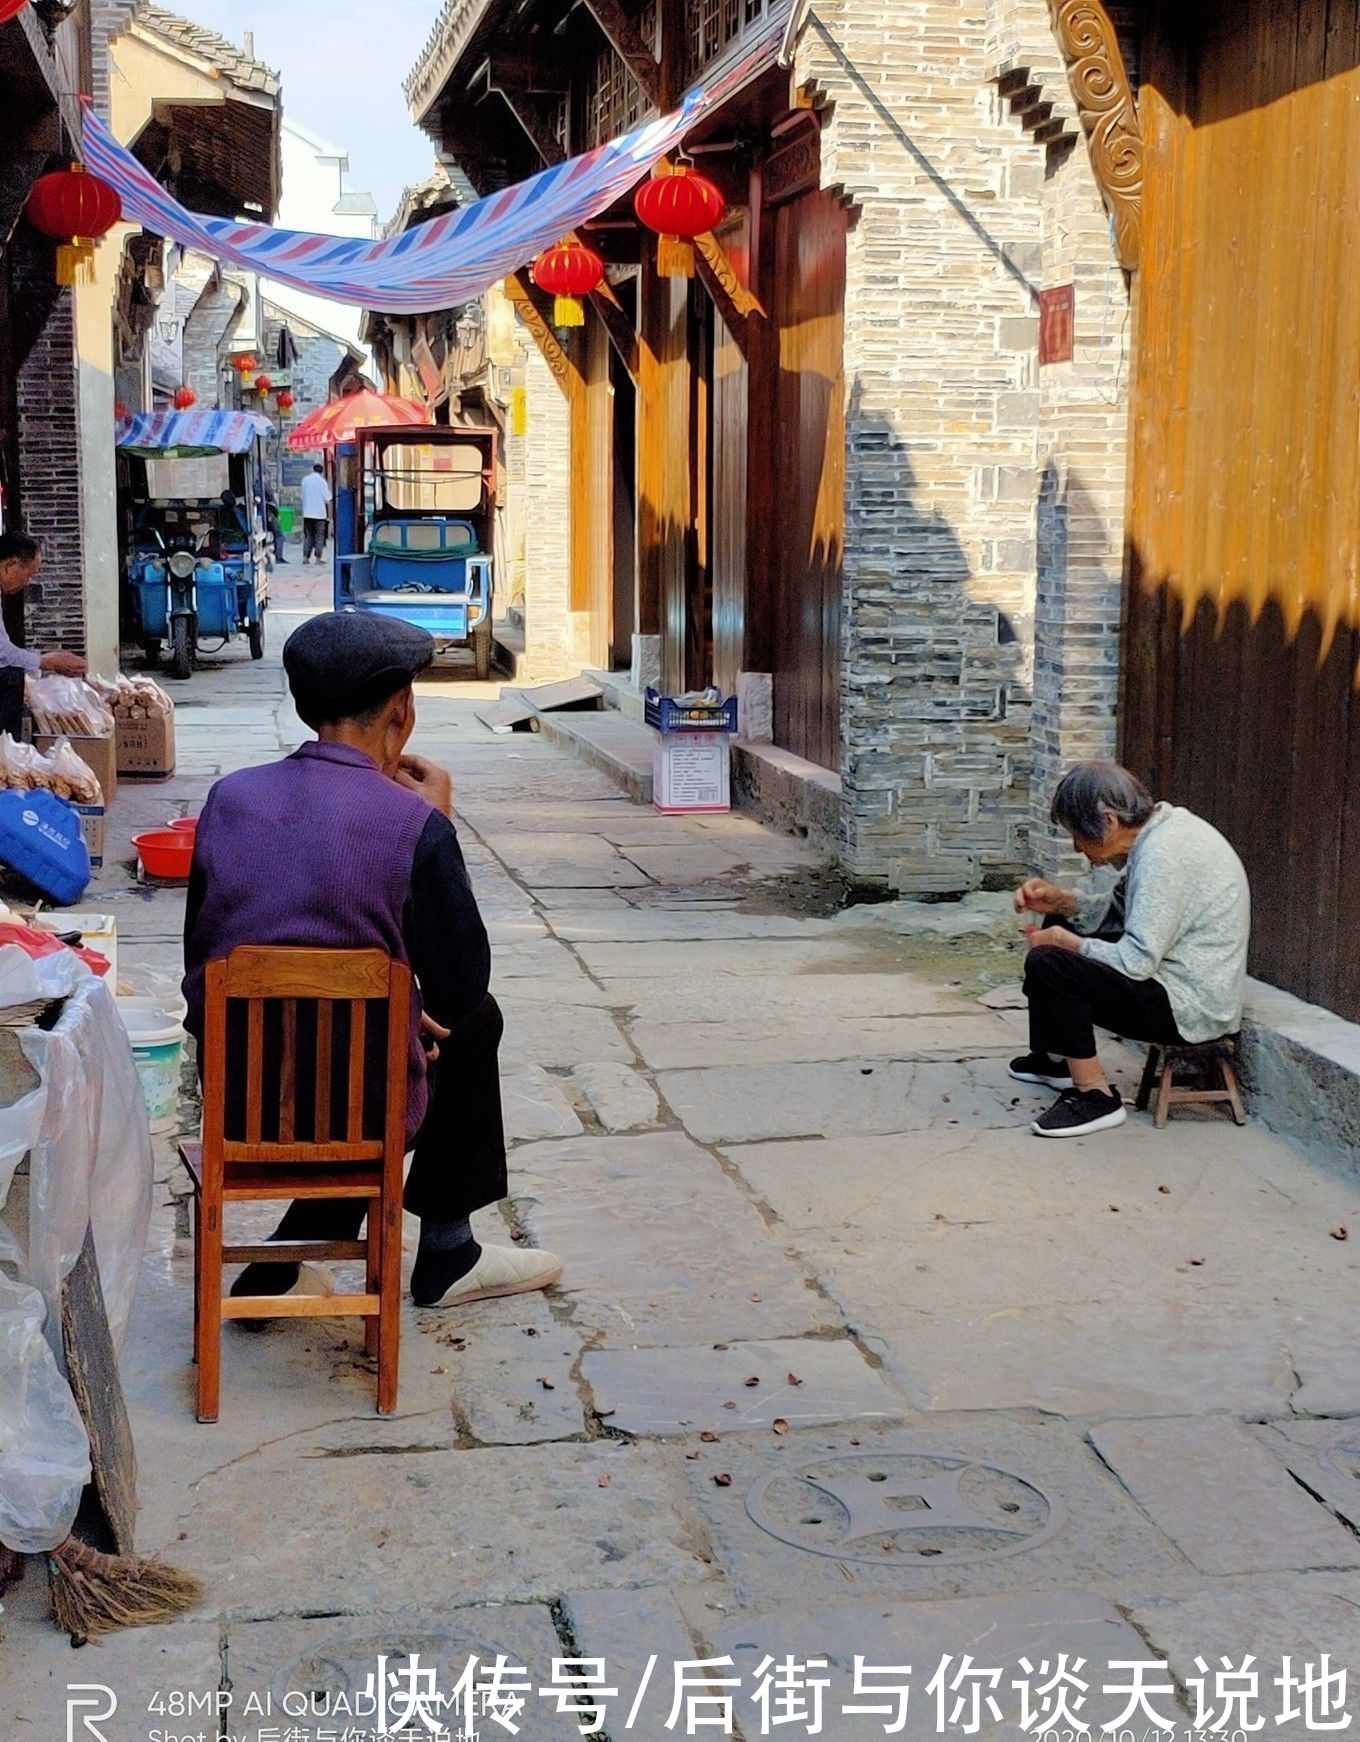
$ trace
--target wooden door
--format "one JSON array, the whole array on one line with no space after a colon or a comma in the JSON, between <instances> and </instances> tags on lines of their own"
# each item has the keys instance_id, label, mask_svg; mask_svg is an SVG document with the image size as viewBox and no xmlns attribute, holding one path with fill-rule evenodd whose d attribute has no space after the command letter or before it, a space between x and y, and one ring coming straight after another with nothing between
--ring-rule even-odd
<instances>
[{"instance_id":1,"label":"wooden door","mask_svg":"<svg viewBox=\"0 0 1360 1742\"><path fill-rule=\"evenodd\" d=\"M774 680L776 743L829 769L840 768L842 562L845 518L845 437L843 351L847 216L844 206L828 192L816 191L778 208L770 218L767 291L772 332L762 360L768 373L769 415L758 427L769 447L761 454L752 449L752 473L761 468L759 512L768 528L756 555L768 570L757 590L769 619L760 638L768 646Z\"/></svg>"},{"instance_id":2,"label":"wooden door","mask_svg":"<svg viewBox=\"0 0 1360 1742\"><path fill-rule=\"evenodd\" d=\"M1168 0L1153 11L1145 44L1141 103L1148 146L1134 416L1125 664L1124 757L1163 794L1204 814L1229 836L1247 864L1255 900L1254 972L1351 1018L1360 1017L1360 635L1360 220L1360 0Z\"/></svg>"}]
</instances>

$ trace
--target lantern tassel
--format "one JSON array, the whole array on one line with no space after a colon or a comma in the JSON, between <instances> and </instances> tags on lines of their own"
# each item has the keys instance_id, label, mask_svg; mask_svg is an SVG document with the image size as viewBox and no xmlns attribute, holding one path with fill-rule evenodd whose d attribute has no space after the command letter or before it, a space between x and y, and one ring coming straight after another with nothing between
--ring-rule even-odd
<instances>
[{"instance_id":1,"label":"lantern tassel","mask_svg":"<svg viewBox=\"0 0 1360 1742\"><path fill-rule=\"evenodd\" d=\"M89 283L93 281L94 243L80 237L73 237L71 242L57 247L56 280L59 286L70 287L80 283Z\"/></svg>"},{"instance_id":2,"label":"lantern tassel","mask_svg":"<svg viewBox=\"0 0 1360 1742\"><path fill-rule=\"evenodd\" d=\"M584 305L579 298L572 296L559 296L555 298L554 313L554 324L560 328L576 328L583 327L585 323Z\"/></svg>"},{"instance_id":3,"label":"lantern tassel","mask_svg":"<svg viewBox=\"0 0 1360 1742\"><path fill-rule=\"evenodd\" d=\"M658 245L657 264L659 275L666 277L694 278L696 269L696 255L693 243L678 236L662 235Z\"/></svg>"}]
</instances>

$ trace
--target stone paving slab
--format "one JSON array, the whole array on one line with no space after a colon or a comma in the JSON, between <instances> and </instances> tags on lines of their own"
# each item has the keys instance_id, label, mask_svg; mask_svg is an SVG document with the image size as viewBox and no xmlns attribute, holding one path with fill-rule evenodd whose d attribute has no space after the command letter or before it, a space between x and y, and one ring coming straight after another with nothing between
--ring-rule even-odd
<instances>
[{"instance_id":1,"label":"stone paving slab","mask_svg":"<svg viewBox=\"0 0 1360 1742\"><path fill-rule=\"evenodd\" d=\"M655 1088L641 1073L627 1065L606 1062L581 1064L572 1071L572 1079L584 1095L602 1125L607 1131L622 1133L655 1127L660 1121L660 1107Z\"/></svg>"},{"instance_id":2,"label":"stone paving slab","mask_svg":"<svg viewBox=\"0 0 1360 1742\"><path fill-rule=\"evenodd\" d=\"M1007 1059L1015 1052L1015 1037L987 1013L922 1017L841 1019L829 1025L807 1021L762 1020L748 1016L739 1005L729 1020L701 1022L634 1021L629 1030L636 1048L655 1070L720 1067L739 1057L745 1067L833 1061L926 1060L956 1061L989 1053Z\"/></svg>"},{"instance_id":3,"label":"stone paving slab","mask_svg":"<svg viewBox=\"0 0 1360 1742\"><path fill-rule=\"evenodd\" d=\"M799 1336L838 1324L838 1315L816 1296L756 1211L710 1157L679 1132L664 1132L628 1137L595 1138L526 1147L516 1152L513 1192L536 1243L562 1255L568 1268L559 1289L577 1327L596 1331L611 1344L676 1344Z\"/></svg>"},{"instance_id":4,"label":"stone paving slab","mask_svg":"<svg viewBox=\"0 0 1360 1742\"><path fill-rule=\"evenodd\" d=\"M329 1742L349 1724L362 1729L365 1718L346 1715L373 1711L362 1697L372 1692L381 1657L387 1658L387 1674L403 1677L412 1669L433 1674L433 1681L422 1684L448 1704L428 1703L428 1716L450 1734L469 1727L470 1714L457 1689L470 1670L474 1686L503 1654L510 1669L525 1672L515 1680L528 1689L518 1723L535 1742L578 1742L580 1726L538 1691L551 1686L554 1660L565 1655L548 1608L540 1604L446 1610L431 1608L390 1615L358 1614L345 1618L234 1623L228 1630L227 1655L236 1714L252 1700L272 1702L273 1717L292 1742ZM387 1712L393 1734L408 1715L402 1691L414 1684L398 1680ZM482 1734L512 1734L482 1711L470 1725ZM419 1547L412 1545L411 1599L420 1597ZM424 1718L412 1713L401 1735L427 1736ZM244 1742L258 1742L247 1724L234 1715L228 1730L246 1732Z\"/></svg>"},{"instance_id":5,"label":"stone paving slab","mask_svg":"<svg viewBox=\"0 0 1360 1742\"><path fill-rule=\"evenodd\" d=\"M453 1383L455 1415L464 1423L472 1438L483 1444L523 1445L582 1437L586 1430L583 1405L572 1371L582 1352L578 1335L557 1325L545 1334L529 1328L504 1326L482 1331L465 1331L460 1314L446 1333L444 1361Z\"/></svg>"},{"instance_id":6,"label":"stone paving slab","mask_svg":"<svg viewBox=\"0 0 1360 1742\"><path fill-rule=\"evenodd\" d=\"M895 1731L912 1742L939 1742L939 1737L966 1734L1010 1742L1035 1734L1026 1726L1019 1681L1037 1688L1048 1682L1064 1658L1087 1691L1076 1711L1093 1736L1120 1718L1129 1700L1105 1690L1129 1679L1112 1664L1147 1658L1144 1640L1108 1600L1084 1591L1057 1591L937 1602L830 1602L809 1609L795 1599L773 1612L735 1619L717 1632L715 1650L733 1657L743 1684L738 1710L757 1734L761 1709L753 1700L762 1663L822 1659L827 1667L814 1673L829 1684L823 1695L825 1732L840 1742L871 1742L895 1728L902 1713L884 1689L908 1687L905 1726ZM987 1679L975 1706L969 1677L953 1688L965 1655ZM855 1658L891 1672L855 1686ZM1156 1703L1169 1719L1185 1721L1173 1695ZM1035 1673L1027 1677L1021 1661L1028 1661ZM946 1673L932 1689L943 1663Z\"/></svg>"},{"instance_id":7,"label":"stone paving slab","mask_svg":"<svg viewBox=\"0 0 1360 1742\"><path fill-rule=\"evenodd\" d=\"M643 1742L667 1742L684 1731L666 1727L672 1711L676 1664L696 1661L703 1656L672 1593L659 1587L627 1591L573 1591L564 1598L564 1609L582 1655L605 1658L609 1685L619 1689L619 1699L610 1705L606 1723L611 1734Z\"/></svg>"},{"instance_id":8,"label":"stone paving slab","mask_svg":"<svg viewBox=\"0 0 1360 1742\"><path fill-rule=\"evenodd\" d=\"M743 1605L778 1607L796 1589L801 1602L820 1604L888 1594L911 1599L1044 1591L1076 1586L1109 1593L1117 1586L1173 1588L1191 1575L1189 1564L1144 1515L1074 1430L1058 1424L1031 1426L1011 1419L958 1417L923 1428L798 1433L766 1440L740 1436L716 1446L693 1442L699 1457L685 1465L722 1565Z\"/></svg>"},{"instance_id":9,"label":"stone paving slab","mask_svg":"<svg viewBox=\"0 0 1360 1742\"><path fill-rule=\"evenodd\" d=\"M696 1553L692 1510L668 1460L654 1448L605 1442L464 1450L428 1448L408 1431L402 1446L370 1424L347 1423L285 1442L268 1444L204 1477L182 1499L180 1565L204 1578L209 1606L237 1618L260 1619L291 1613L361 1614L408 1605L417 1587L423 1604L436 1611L465 1603L469 1593L491 1602L553 1601L563 1588L686 1582L708 1576ZM249 1541L242 1541L241 1519L250 1518Z\"/></svg>"},{"instance_id":10,"label":"stone paving slab","mask_svg":"<svg viewBox=\"0 0 1360 1742\"><path fill-rule=\"evenodd\" d=\"M1157 1410L1276 1414L1287 1410L1298 1381L1290 1354L1291 1316L1284 1308L1231 1299L1188 1298L1160 1301L1146 1295L1065 1305L1029 1306L1021 1299L1004 1306L940 1312L902 1304L868 1288L863 1264L819 1275L855 1331L879 1355L915 1407L933 1412L1043 1409L1071 1419L1148 1414Z\"/></svg>"},{"instance_id":11,"label":"stone paving slab","mask_svg":"<svg viewBox=\"0 0 1360 1742\"><path fill-rule=\"evenodd\" d=\"M735 1064L707 1069L663 1072L657 1080L663 1095L689 1132L702 1142L717 1144L759 1142L777 1138L912 1132L938 1126L976 1128L1028 1124L1032 1111L1021 1115L1013 1105L1013 1089L1000 1062L909 1063L872 1059L824 1064Z\"/></svg>"},{"instance_id":12,"label":"stone paving slab","mask_svg":"<svg viewBox=\"0 0 1360 1742\"><path fill-rule=\"evenodd\" d=\"M731 911L682 913L673 908L639 907L622 903L608 908L559 908L553 912L552 925L557 936L576 943L622 942L645 943L726 940L785 939L799 941L834 935L831 921L747 912L737 909Z\"/></svg>"},{"instance_id":13,"label":"stone paving slab","mask_svg":"<svg viewBox=\"0 0 1360 1742\"><path fill-rule=\"evenodd\" d=\"M683 1436L706 1430L722 1433L770 1432L777 1421L796 1428L836 1422L900 1420L908 1412L903 1399L884 1382L849 1340L788 1339L769 1342L739 1342L726 1347L597 1350L586 1354L581 1369L594 1395L596 1409L615 1430L647 1437Z\"/></svg>"},{"instance_id":14,"label":"stone paving slab","mask_svg":"<svg viewBox=\"0 0 1360 1742\"><path fill-rule=\"evenodd\" d=\"M1189 1693L1188 1713L1193 1722L1196 1712L1192 1679L1205 1676L1196 1659L1208 1666L1205 1695L1212 1703L1216 1690L1213 1677L1226 1656L1236 1670L1253 1658L1257 1697L1245 1710L1251 1724L1263 1719L1261 1735L1296 1737L1353 1733L1360 1705L1360 1594L1353 1583L1313 1577L1307 1580L1259 1579L1178 1597L1147 1597L1130 1605L1130 1618ZM1347 1673L1345 1713L1315 1705L1309 1719L1302 1695L1293 1695L1296 1717L1281 1725L1287 1694L1277 1684L1287 1657L1297 1677L1310 1665L1320 1671L1323 1655L1330 1657L1330 1669ZM1222 1733L1241 1731L1239 1706ZM1344 1729L1335 1728L1346 1713L1351 1721ZM1223 1714L1220 1699L1213 1716Z\"/></svg>"},{"instance_id":15,"label":"stone paving slab","mask_svg":"<svg viewBox=\"0 0 1360 1742\"><path fill-rule=\"evenodd\" d=\"M517 1143L575 1136L584 1129L560 1085L539 1065L527 1064L507 1068L501 1071L501 1090L507 1141Z\"/></svg>"},{"instance_id":16,"label":"stone paving slab","mask_svg":"<svg viewBox=\"0 0 1360 1742\"><path fill-rule=\"evenodd\" d=\"M549 1069L575 1067L587 1062L631 1064L636 1056L612 1015L597 1006L562 1002L555 997L549 1000L519 991L500 993L499 1000L505 1020L505 1036L501 1052L502 1063L528 1062Z\"/></svg>"},{"instance_id":17,"label":"stone paving slab","mask_svg":"<svg viewBox=\"0 0 1360 1742\"><path fill-rule=\"evenodd\" d=\"M892 939L863 933L848 933L824 940L756 939L746 941L738 952L721 941L659 942L642 951L627 943L594 942L580 944L580 955L591 973L603 980L618 979L644 980L666 978L689 980L693 984L723 985L735 977L740 979L815 974L896 974L907 961ZM817 987L805 987L803 995L810 1010L816 1008Z\"/></svg>"},{"instance_id":18,"label":"stone paving slab","mask_svg":"<svg viewBox=\"0 0 1360 1742\"><path fill-rule=\"evenodd\" d=\"M156 1727L169 1734L197 1736L203 1728L216 1735L215 1715L200 1708L195 1719L174 1720L149 1710L159 1692L216 1696L222 1680L221 1631L212 1619L197 1619L114 1635L82 1651L73 1651L68 1636L57 1631L48 1614L46 1579L37 1562L32 1563L18 1602L7 1597L0 1639L0 1705L6 1742L60 1742L67 1734L68 1697L89 1698L86 1716L100 1721L91 1733L109 1742L147 1742ZM108 1688L118 1697L118 1711L106 1718L107 1700L95 1689ZM82 1737L82 1715L76 1714L70 1735ZM72 1687L92 1686L89 1696L69 1694Z\"/></svg>"},{"instance_id":19,"label":"stone paving slab","mask_svg":"<svg viewBox=\"0 0 1360 1742\"><path fill-rule=\"evenodd\" d=\"M1360 1567L1360 1542L1294 1481L1287 1468L1239 1423L1223 1416L1206 1418L1108 1422L1091 1429L1093 1445L1141 1506L1196 1567L1209 1574L1258 1573L1275 1570Z\"/></svg>"},{"instance_id":20,"label":"stone paving slab","mask_svg":"<svg viewBox=\"0 0 1360 1742\"><path fill-rule=\"evenodd\" d=\"M1283 1420L1254 1428L1257 1440L1285 1465L1304 1489L1315 1495L1355 1531L1360 1533L1360 1424L1352 1420Z\"/></svg>"},{"instance_id":21,"label":"stone paving slab","mask_svg":"<svg viewBox=\"0 0 1360 1742\"><path fill-rule=\"evenodd\" d=\"M650 881L649 875L597 834L553 833L541 830L516 834L500 827L484 826L478 833L495 854L519 878L528 884L561 887L600 887L623 888L640 886Z\"/></svg>"},{"instance_id":22,"label":"stone paving slab","mask_svg":"<svg viewBox=\"0 0 1360 1742\"><path fill-rule=\"evenodd\" d=\"M839 1022L930 1015L976 1018L980 1012L976 1002L951 989L911 974L844 972L814 974L789 972L784 976L760 973L741 981L740 988L674 972L664 975L604 976L603 983L613 1006L631 1008L636 1021L680 1025L742 1020L753 1025L776 1024L794 1035L809 1032L825 1037ZM643 963L652 958L656 945L632 953ZM734 960L744 954L728 946L727 955Z\"/></svg>"}]
</instances>

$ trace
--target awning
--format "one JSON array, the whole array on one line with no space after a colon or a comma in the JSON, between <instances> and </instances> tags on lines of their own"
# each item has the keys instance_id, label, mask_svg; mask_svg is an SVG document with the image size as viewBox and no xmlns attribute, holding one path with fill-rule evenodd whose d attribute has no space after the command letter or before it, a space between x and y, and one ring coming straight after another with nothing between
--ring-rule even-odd
<instances>
[{"instance_id":1,"label":"awning","mask_svg":"<svg viewBox=\"0 0 1360 1742\"><path fill-rule=\"evenodd\" d=\"M207 410L201 411L137 413L119 421L115 429L117 449L141 458L197 458L219 453L240 454L248 452L257 438L270 434L273 426L266 418L247 412Z\"/></svg>"},{"instance_id":2,"label":"awning","mask_svg":"<svg viewBox=\"0 0 1360 1742\"><path fill-rule=\"evenodd\" d=\"M673 114L650 121L609 144L545 170L526 181L387 240L371 242L237 223L190 212L173 199L132 155L122 148L91 109L86 111L83 138L86 166L114 186L122 199L124 217L156 235L305 292L380 313L429 313L466 303L628 194L661 157L677 148L698 121L748 82L754 70L775 63L785 27L780 28L763 34L704 87L692 90Z\"/></svg>"}]
</instances>

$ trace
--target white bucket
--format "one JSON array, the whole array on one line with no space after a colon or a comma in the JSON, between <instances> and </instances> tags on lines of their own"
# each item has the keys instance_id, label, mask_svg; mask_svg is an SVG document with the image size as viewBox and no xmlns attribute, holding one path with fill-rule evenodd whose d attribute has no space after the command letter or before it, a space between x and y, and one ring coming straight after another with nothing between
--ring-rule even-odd
<instances>
[{"instance_id":1,"label":"white bucket","mask_svg":"<svg viewBox=\"0 0 1360 1742\"><path fill-rule=\"evenodd\" d=\"M163 1132L173 1128L178 1118L183 1047L186 1036L176 1012L166 1010L162 1002L154 999L120 998L115 1000L128 1035L147 1106L152 1131Z\"/></svg>"}]
</instances>

